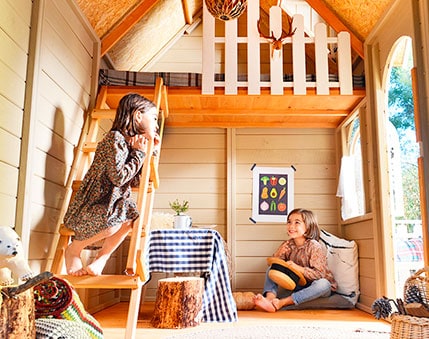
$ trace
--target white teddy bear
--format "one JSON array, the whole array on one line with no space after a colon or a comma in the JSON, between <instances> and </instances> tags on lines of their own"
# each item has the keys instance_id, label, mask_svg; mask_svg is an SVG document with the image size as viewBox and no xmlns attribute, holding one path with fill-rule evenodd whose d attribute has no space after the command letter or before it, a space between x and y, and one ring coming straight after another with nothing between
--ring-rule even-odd
<instances>
[{"instance_id":1,"label":"white teddy bear","mask_svg":"<svg viewBox=\"0 0 429 339\"><path fill-rule=\"evenodd\" d=\"M33 273L28 264L24 256L22 245L19 235L10 227L6 226L0 226L0 285L5 286L10 285L21 280L26 281L33 277Z\"/></svg>"}]
</instances>

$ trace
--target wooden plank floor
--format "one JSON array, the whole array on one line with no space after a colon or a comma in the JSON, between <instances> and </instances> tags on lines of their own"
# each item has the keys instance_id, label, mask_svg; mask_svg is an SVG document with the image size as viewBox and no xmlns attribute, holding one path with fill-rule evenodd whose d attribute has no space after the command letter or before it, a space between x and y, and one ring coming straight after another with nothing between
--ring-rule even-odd
<instances>
[{"instance_id":1,"label":"wooden plank floor","mask_svg":"<svg viewBox=\"0 0 429 339\"><path fill-rule=\"evenodd\" d=\"M362 328L377 331L390 331L390 324L384 321L375 319L372 315L357 309L347 310L316 310L282 311L274 313L267 313L254 310L250 311L238 311L238 322L234 323L202 323L196 327L184 329L155 329L150 323L154 307L154 302L145 302L142 308L137 325L137 338L143 337L148 338L165 338L173 333L177 334L180 330L180 334L196 332L209 328L223 328L253 325L256 323L284 325L290 323L296 325L302 322L303 326L333 326L357 328ZM128 308L128 303L122 302L94 314L94 316L100 323L104 331L105 339L120 339L124 338Z\"/></svg>"}]
</instances>

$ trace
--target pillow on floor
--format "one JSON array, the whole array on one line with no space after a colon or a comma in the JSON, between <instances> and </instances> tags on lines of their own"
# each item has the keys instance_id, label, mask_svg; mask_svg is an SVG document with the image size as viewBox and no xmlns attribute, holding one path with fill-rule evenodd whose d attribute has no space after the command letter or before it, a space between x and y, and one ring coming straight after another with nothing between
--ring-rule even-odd
<instances>
[{"instance_id":1,"label":"pillow on floor","mask_svg":"<svg viewBox=\"0 0 429 339\"><path fill-rule=\"evenodd\" d=\"M328 265L334 276L338 284L337 294L338 294L349 300L354 305L356 304L360 294L359 287L358 256L358 250L356 242L339 238L321 229L321 243L325 245L327 250L327 255Z\"/></svg>"},{"instance_id":2,"label":"pillow on floor","mask_svg":"<svg viewBox=\"0 0 429 339\"><path fill-rule=\"evenodd\" d=\"M350 299L335 293L328 297L324 298L320 298L296 305L292 305L284 307L283 309L288 309L292 310L294 309L298 310L311 309L350 309L356 307Z\"/></svg>"}]
</instances>

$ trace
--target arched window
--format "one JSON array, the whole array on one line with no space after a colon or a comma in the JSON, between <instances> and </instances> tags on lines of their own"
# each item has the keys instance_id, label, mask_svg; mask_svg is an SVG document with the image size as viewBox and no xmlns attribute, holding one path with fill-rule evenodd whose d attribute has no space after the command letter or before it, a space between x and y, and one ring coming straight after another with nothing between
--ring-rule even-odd
<instances>
[{"instance_id":1,"label":"arched window","mask_svg":"<svg viewBox=\"0 0 429 339\"><path fill-rule=\"evenodd\" d=\"M341 160L340 175L337 192L337 196L341 198L341 215L343 220L345 220L365 214L365 198L363 182L362 152L361 147L360 120L359 115L361 108L347 121L342 128L343 138L345 142L343 145L343 156Z\"/></svg>"}]
</instances>

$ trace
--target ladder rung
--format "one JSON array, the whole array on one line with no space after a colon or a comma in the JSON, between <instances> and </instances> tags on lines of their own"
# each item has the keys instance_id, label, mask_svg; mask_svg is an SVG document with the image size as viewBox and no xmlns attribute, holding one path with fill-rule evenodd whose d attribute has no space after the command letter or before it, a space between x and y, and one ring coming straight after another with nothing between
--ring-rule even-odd
<instances>
[{"instance_id":1,"label":"ladder rung","mask_svg":"<svg viewBox=\"0 0 429 339\"><path fill-rule=\"evenodd\" d=\"M62 275L58 275L58 277L66 280L75 288L87 288L110 289L137 289L143 284L138 276L116 275L108 275L92 276L88 275L82 276Z\"/></svg>"},{"instance_id":2,"label":"ladder rung","mask_svg":"<svg viewBox=\"0 0 429 339\"><path fill-rule=\"evenodd\" d=\"M74 236L74 234L75 234L73 230L69 229L62 224L59 231L60 235L65 236Z\"/></svg>"},{"instance_id":3,"label":"ladder rung","mask_svg":"<svg viewBox=\"0 0 429 339\"><path fill-rule=\"evenodd\" d=\"M82 148L82 151L88 153L95 152L97 146L97 142L85 142Z\"/></svg>"},{"instance_id":4,"label":"ladder rung","mask_svg":"<svg viewBox=\"0 0 429 339\"><path fill-rule=\"evenodd\" d=\"M94 119L113 119L115 118L116 110L114 109L94 109L91 114L91 117Z\"/></svg>"},{"instance_id":5,"label":"ladder rung","mask_svg":"<svg viewBox=\"0 0 429 339\"><path fill-rule=\"evenodd\" d=\"M73 180L72 187L72 191L75 192L78 190L82 182L82 180L75 180L74 182Z\"/></svg>"}]
</instances>

